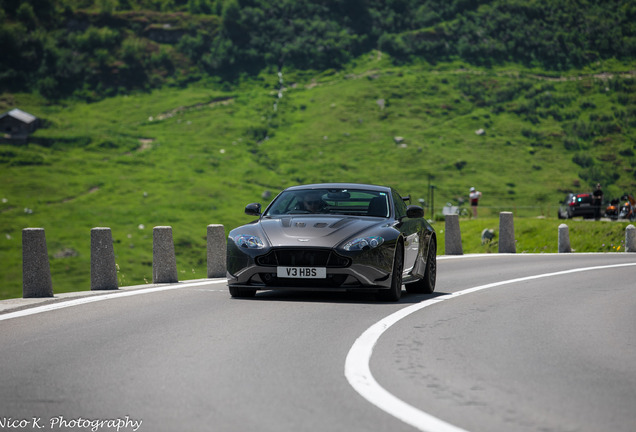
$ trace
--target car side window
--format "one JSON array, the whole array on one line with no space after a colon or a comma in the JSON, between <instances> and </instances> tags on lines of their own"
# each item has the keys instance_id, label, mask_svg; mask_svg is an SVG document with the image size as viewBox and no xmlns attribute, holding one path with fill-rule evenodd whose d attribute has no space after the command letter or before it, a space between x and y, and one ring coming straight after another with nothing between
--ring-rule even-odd
<instances>
[{"instance_id":1,"label":"car side window","mask_svg":"<svg viewBox=\"0 0 636 432\"><path fill-rule=\"evenodd\" d=\"M292 193L288 193L279 197L274 203L273 207L268 210L266 216L273 216L283 214L287 214L297 203L296 196Z\"/></svg>"},{"instance_id":2,"label":"car side window","mask_svg":"<svg viewBox=\"0 0 636 432\"><path fill-rule=\"evenodd\" d=\"M404 201L400 195L395 191L392 191L392 196L394 204L395 212L395 217L396 219L400 219L406 217L407 207Z\"/></svg>"}]
</instances>

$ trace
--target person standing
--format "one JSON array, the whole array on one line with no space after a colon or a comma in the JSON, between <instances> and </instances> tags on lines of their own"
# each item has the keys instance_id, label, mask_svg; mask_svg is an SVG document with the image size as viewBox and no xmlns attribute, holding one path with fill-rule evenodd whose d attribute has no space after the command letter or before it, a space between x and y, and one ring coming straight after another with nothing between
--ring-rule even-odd
<instances>
[{"instance_id":1,"label":"person standing","mask_svg":"<svg viewBox=\"0 0 636 432\"><path fill-rule=\"evenodd\" d=\"M601 209L603 198L603 192L601 188L601 184L597 182L595 191L593 193L593 198L594 212L595 220L600 220L601 216Z\"/></svg>"},{"instance_id":2,"label":"person standing","mask_svg":"<svg viewBox=\"0 0 636 432\"><path fill-rule=\"evenodd\" d=\"M469 196L470 204L472 209L473 217L476 218L477 216L477 210L478 202L481 197L482 194L473 187L471 187L469 192Z\"/></svg>"}]
</instances>

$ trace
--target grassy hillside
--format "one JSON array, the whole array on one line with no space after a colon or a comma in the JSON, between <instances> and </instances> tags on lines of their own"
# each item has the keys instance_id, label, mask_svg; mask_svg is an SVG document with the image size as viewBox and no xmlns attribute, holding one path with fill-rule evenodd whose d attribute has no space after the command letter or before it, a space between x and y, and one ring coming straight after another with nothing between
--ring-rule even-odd
<instances>
[{"instance_id":1,"label":"grassy hillside","mask_svg":"<svg viewBox=\"0 0 636 432\"><path fill-rule=\"evenodd\" d=\"M181 280L206 277L205 236L208 223L221 223L229 230L252 219L242 214L245 204L260 200L265 190L275 194L286 186L304 182L345 181L390 184L416 199L429 199L429 183L434 186L436 214L444 203L466 195L471 185L483 191L481 217L495 216L502 210L512 210L520 220L543 215L550 231L557 225L556 208L566 191L590 190L593 183L602 181L607 198L636 190L636 84L633 64L599 63L592 68L556 75L514 67L478 68L458 63L393 66L383 54L375 51L356 60L343 70L318 73L268 70L237 85L203 80L189 86L109 98L95 103L51 103L30 94L1 94L0 113L16 106L45 120L46 127L37 131L28 146L0 145L0 261L0 298L22 296L21 230L26 227L45 227L55 293L90 288L90 229L102 225L112 228L121 285L143 284L152 280L152 226L172 225ZM583 223L583 233L598 237L576 251L605 250L606 236L619 236L625 224ZM545 249L545 239L535 233L542 225L528 230L524 252L556 251L556 239ZM472 227L479 220L461 222Z\"/></svg>"}]
</instances>

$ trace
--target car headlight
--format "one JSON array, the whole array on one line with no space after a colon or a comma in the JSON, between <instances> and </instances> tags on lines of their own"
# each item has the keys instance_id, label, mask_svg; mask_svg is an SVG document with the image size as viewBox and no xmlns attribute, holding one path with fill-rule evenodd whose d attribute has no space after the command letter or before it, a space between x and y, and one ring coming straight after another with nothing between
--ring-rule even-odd
<instances>
[{"instance_id":1,"label":"car headlight","mask_svg":"<svg viewBox=\"0 0 636 432\"><path fill-rule=\"evenodd\" d=\"M233 240L238 247L253 249L261 249L265 247L264 243L259 237L252 235L237 235L233 237Z\"/></svg>"},{"instance_id":2,"label":"car headlight","mask_svg":"<svg viewBox=\"0 0 636 432\"><path fill-rule=\"evenodd\" d=\"M354 251L367 250L372 249L381 245L384 241L383 237L376 236L371 237L367 237L357 238L352 240L348 242L343 246L344 250L349 251Z\"/></svg>"}]
</instances>

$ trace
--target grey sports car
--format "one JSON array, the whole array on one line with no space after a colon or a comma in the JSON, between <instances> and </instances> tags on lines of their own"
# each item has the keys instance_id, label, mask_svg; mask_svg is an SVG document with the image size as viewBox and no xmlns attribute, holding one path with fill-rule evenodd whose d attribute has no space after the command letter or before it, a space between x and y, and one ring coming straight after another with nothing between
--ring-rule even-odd
<instances>
[{"instance_id":1,"label":"grey sports car","mask_svg":"<svg viewBox=\"0 0 636 432\"><path fill-rule=\"evenodd\" d=\"M296 186L283 190L263 212L260 203L246 205L245 214L260 217L253 222L234 229L229 233L227 248L227 275L230 294L234 297L253 297L257 290L278 289L348 291L375 291L380 301L398 301L401 296L403 282L408 293L433 293L436 281L436 232L424 218L424 210L418 206L405 204L410 198L404 198L390 187L361 184L327 183Z\"/></svg>"}]
</instances>

